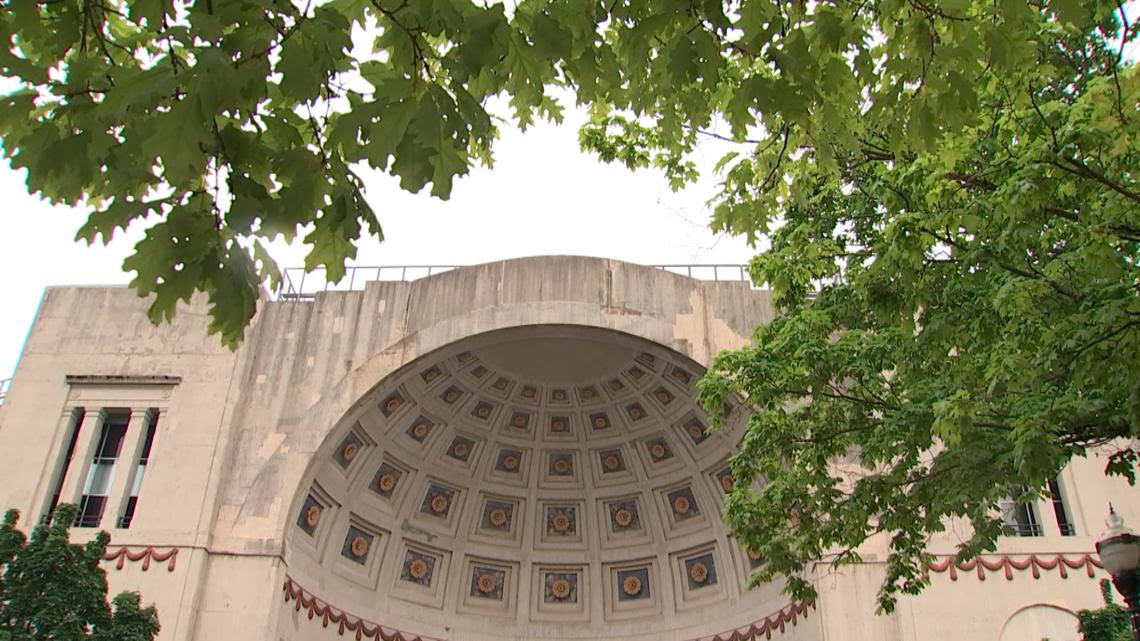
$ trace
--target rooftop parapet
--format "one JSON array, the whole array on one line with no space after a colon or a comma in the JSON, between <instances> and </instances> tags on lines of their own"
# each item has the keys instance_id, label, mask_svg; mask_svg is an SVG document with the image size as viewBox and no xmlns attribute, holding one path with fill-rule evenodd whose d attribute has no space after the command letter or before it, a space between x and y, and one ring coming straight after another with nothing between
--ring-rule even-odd
<instances>
[{"instance_id":1,"label":"rooftop parapet","mask_svg":"<svg viewBox=\"0 0 1140 641\"><path fill-rule=\"evenodd\" d=\"M319 268L308 273L303 267L287 268L282 270L282 284L273 297L278 300L307 300L322 292L363 290L367 283L379 281L408 282L454 270L466 265L389 265L385 266L347 266L345 275L337 282L330 282L325 275L325 268ZM701 280L724 281L751 281L745 264L659 264L651 267Z\"/></svg>"}]
</instances>

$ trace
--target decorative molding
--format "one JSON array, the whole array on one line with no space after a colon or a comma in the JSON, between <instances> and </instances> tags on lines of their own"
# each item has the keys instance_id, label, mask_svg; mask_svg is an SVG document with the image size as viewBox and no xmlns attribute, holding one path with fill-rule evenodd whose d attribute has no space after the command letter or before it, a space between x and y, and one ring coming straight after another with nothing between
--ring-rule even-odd
<instances>
[{"instance_id":1,"label":"decorative molding","mask_svg":"<svg viewBox=\"0 0 1140 641\"><path fill-rule=\"evenodd\" d=\"M78 385L147 385L170 386L178 385L182 379L178 376L152 375L65 375L66 383L73 386Z\"/></svg>"},{"instance_id":2,"label":"decorative molding","mask_svg":"<svg viewBox=\"0 0 1140 641\"><path fill-rule=\"evenodd\" d=\"M319 617L323 628L335 623L338 635L342 636L351 632L356 640L371 639L375 641L446 641L442 639L405 632L366 620L358 616L346 612L318 598L303 588L290 577L286 576L283 586L284 602L294 602L294 609L299 612L304 610L310 620ZM771 639L774 634L783 633L788 625L795 627L801 618L806 618L809 609L815 609L815 600L808 600L797 603L792 603L747 626L714 635L695 638L690 641L755 641L761 638Z\"/></svg>"},{"instance_id":3,"label":"decorative molding","mask_svg":"<svg viewBox=\"0 0 1140 641\"><path fill-rule=\"evenodd\" d=\"M975 571L979 580L986 580L986 571L1004 570L1005 580L1013 580L1013 570L1023 571L1029 569L1035 579L1039 578L1041 569L1052 571L1056 568L1063 579L1068 577L1068 569L1077 570L1083 568L1089 578L1095 577L1095 568L1103 568L1099 559L1094 555L1088 553L1078 556L1069 556L1058 554L1051 557L1044 557L1033 554L1024 556L1018 560L1009 555L1003 555L991 557L978 557L963 563L956 563L953 556L929 563L929 570L938 573L948 572L950 580L955 582L958 578L958 571L968 572Z\"/></svg>"},{"instance_id":4,"label":"decorative molding","mask_svg":"<svg viewBox=\"0 0 1140 641\"><path fill-rule=\"evenodd\" d=\"M341 610L317 598L287 576L283 585L284 599L286 603L294 601L296 611L305 610L310 621L319 616L323 627L328 627L330 623L337 625L337 634L342 636L349 632L353 633L356 640L371 639L378 641L445 641L437 638L407 633L375 623L370 622Z\"/></svg>"},{"instance_id":5,"label":"decorative molding","mask_svg":"<svg viewBox=\"0 0 1140 641\"><path fill-rule=\"evenodd\" d=\"M816 606L814 598L796 603L792 603L782 608L762 619L758 620L747 626L714 635L696 638L690 641L755 641L761 638L771 639L774 634L782 634L789 624L794 628L801 617L806 619L809 608L814 610Z\"/></svg>"},{"instance_id":6,"label":"decorative molding","mask_svg":"<svg viewBox=\"0 0 1140 641\"><path fill-rule=\"evenodd\" d=\"M179 548L172 548L162 551L150 546L137 550L133 550L128 546L108 547L104 552L103 559L108 562L115 561L115 570L122 570L127 561L136 562L141 562L143 571L149 570L152 561L161 563L166 561L168 572L174 572Z\"/></svg>"}]
</instances>

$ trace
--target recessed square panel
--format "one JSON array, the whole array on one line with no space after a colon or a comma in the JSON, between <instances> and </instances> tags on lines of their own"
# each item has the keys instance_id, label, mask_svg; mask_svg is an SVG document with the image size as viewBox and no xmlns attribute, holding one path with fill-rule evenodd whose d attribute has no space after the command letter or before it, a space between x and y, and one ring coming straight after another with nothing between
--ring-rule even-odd
<instances>
[{"instance_id":1,"label":"recessed square panel","mask_svg":"<svg viewBox=\"0 0 1140 641\"><path fill-rule=\"evenodd\" d=\"M529 450L518 448L513 445L489 444L488 447L492 453L490 466L485 470L486 476L498 483L519 487L527 487L529 483L529 477L533 466L530 463L531 454ZM476 459L482 460L486 458L476 455Z\"/></svg>"},{"instance_id":2,"label":"recessed square panel","mask_svg":"<svg viewBox=\"0 0 1140 641\"><path fill-rule=\"evenodd\" d=\"M578 534L578 514L577 507L573 505L547 505L546 510L546 521L545 530L548 537L555 537L575 538Z\"/></svg>"},{"instance_id":3,"label":"recessed square panel","mask_svg":"<svg viewBox=\"0 0 1140 641\"><path fill-rule=\"evenodd\" d=\"M555 388L550 390L549 395L549 402L553 404L559 404L561 405L568 404L570 399L569 392L564 388Z\"/></svg>"},{"instance_id":4,"label":"recessed square panel","mask_svg":"<svg viewBox=\"0 0 1140 641\"><path fill-rule=\"evenodd\" d=\"M590 469L594 486L599 488L606 487L623 486L628 487L637 482L637 471L640 467L631 455L625 444L620 444L609 447L604 447L590 452Z\"/></svg>"},{"instance_id":5,"label":"recessed square panel","mask_svg":"<svg viewBox=\"0 0 1140 641\"><path fill-rule=\"evenodd\" d=\"M385 417L389 417L401 408L407 402L405 398L400 392L396 391L387 396L379 405L380 410Z\"/></svg>"},{"instance_id":6,"label":"recessed square panel","mask_svg":"<svg viewBox=\"0 0 1140 641\"><path fill-rule=\"evenodd\" d=\"M651 595L650 575L648 567L643 567L624 570L617 570L616 575L616 592L619 601L631 601L649 599Z\"/></svg>"},{"instance_id":7,"label":"recessed square panel","mask_svg":"<svg viewBox=\"0 0 1140 641\"><path fill-rule=\"evenodd\" d=\"M682 423L682 429L694 445L699 445L709 438L705 426L697 417L690 417Z\"/></svg>"},{"instance_id":8,"label":"recessed square panel","mask_svg":"<svg viewBox=\"0 0 1140 641\"><path fill-rule=\"evenodd\" d=\"M540 486L554 488L581 487L582 481L580 470L580 462L577 457L577 452L572 450L548 450L541 453Z\"/></svg>"},{"instance_id":9,"label":"recessed square panel","mask_svg":"<svg viewBox=\"0 0 1140 641\"><path fill-rule=\"evenodd\" d=\"M341 556L349 560L362 566L366 565L372 545L375 536L354 526L349 526L344 542L341 549Z\"/></svg>"},{"instance_id":10,"label":"recessed square panel","mask_svg":"<svg viewBox=\"0 0 1140 641\"><path fill-rule=\"evenodd\" d=\"M732 490L734 486L734 480L731 469L731 468L727 466L715 473L716 481L721 490L726 494Z\"/></svg>"},{"instance_id":11,"label":"recessed square panel","mask_svg":"<svg viewBox=\"0 0 1140 641\"><path fill-rule=\"evenodd\" d=\"M391 588L392 596L435 608L443 607L445 590L448 586L449 567L451 555L448 551L431 547L420 543L404 540L403 548L393 560L399 564Z\"/></svg>"},{"instance_id":12,"label":"recessed square panel","mask_svg":"<svg viewBox=\"0 0 1140 641\"><path fill-rule=\"evenodd\" d=\"M542 576L543 590L543 602L550 605L571 604L577 604L579 600L578 592L579 572L545 571Z\"/></svg>"},{"instance_id":13,"label":"recessed square panel","mask_svg":"<svg viewBox=\"0 0 1140 641\"><path fill-rule=\"evenodd\" d=\"M424 383L429 385L434 382L435 382L443 376L443 369L438 365L433 365L419 374Z\"/></svg>"},{"instance_id":14,"label":"recessed square panel","mask_svg":"<svg viewBox=\"0 0 1140 641\"><path fill-rule=\"evenodd\" d=\"M572 477L574 474L574 458L572 453L566 452L553 452L548 454L548 474L553 477Z\"/></svg>"},{"instance_id":15,"label":"recessed square panel","mask_svg":"<svg viewBox=\"0 0 1140 641\"><path fill-rule=\"evenodd\" d=\"M596 431L607 430L611 428L612 424L607 413L603 412L597 412L589 415L590 424L592 429Z\"/></svg>"},{"instance_id":16,"label":"recessed square panel","mask_svg":"<svg viewBox=\"0 0 1140 641\"><path fill-rule=\"evenodd\" d=\"M606 382L606 387L608 391L612 394L617 394L621 392L625 389L626 385L618 378L613 378Z\"/></svg>"},{"instance_id":17,"label":"recessed square panel","mask_svg":"<svg viewBox=\"0 0 1140 641\"><path fill-rule=\"evenodd\" d=\"M663 406L669 406L675 399L675 395L669 390L663 386L659 386L652 393L655 400Z\"/></svg>"},{"instance_id":18,"label":"recessed square panel","mask_svg":"<svg viewBox=\"0 0 1140 641\"><path fill-rule=\"evenodd\" d=\"M440 396L440 399L445 403L449 405L453 405L459 401L464 396L465 392L459 387L453 385L446 388Z\"/></svg>"},{"instance_id":19,"label":"recessed square panel","mask_svg":"<svg viewBox=\"0 0 1140 641\"><path fill-rule=\"evenodd\" d=\"M726 579L731 584L733 572L730 567L722 577L722 568L718 560L715 542L710 542L699 547L671 555L671 564L673 568L673 578L675 603L678 610L697 608L722 599L725 593L723 585Z\"/></svg>"},{"instance_id":20,"label":"recessed square panel","mask_svg":"<svg viewBox=\"0 0 1140 641\"><path fill-rule=\"evenodd\" d=\"M338 575L371 590L377 587L375 582L378 577L389 537L388 533L362 520L355 514L349 513L348 522L344 529L337 532L339 549L339 557L333 567L333 571Z\"/></svg>"},{"instance_id":21,"label":"recessed square panel","mask_svg":"<svg viewBox=\"0 0 1140 641\"><path fill-rule=\"evenodd\" d=\"M524 499L497 495L488 495L480 493L478 511L474 516L471 535L472 539L487 543L517 547L521 545L523 536L522 524L527 514Z\"/></svg>"},{"instance_id":22,"label":"recessed square panel","mask_svg":"<svg viewBox=\"0 0 1140 641\"><path fill-rule=\"evenodd\" d=\"M639 561L633 560L626 563L603 566L604 594L604 613L607 619L621 619L647 616L661 611L661 605L658 593L668 593L668 590L659 589L660 579L653 559L648 558Z\"/></svg>"},{"instance_id":23,"label":"recessed square panel","mask_svg":"<svg viewBox=\"0 0 1140 641\"><path fill-rule=\"evenodd\" d=\"M504 448L499 451L496 459L495 468L496 471L512 474L518 474L522 465L523 455L522 451L510 448Z\"/></svg>"},{"instance_id":24,"label":"recessed square panel","mask_svg":"<svg viewBox=\"0 0 1140 641\"><path fill-rule=\"evenodd\" d=\"M423 416L418 416L409 426L405 432L408 436L417 442L422 443L428 438L435 426L434 422Z\"/></svg>"},{"instance_id":25,"label":"recessed square panel","mask_svg":"<svg viewBox=\"0 0 1140 641\"><path fill-rule=\"evenodd\" d=\"M624 472L627 468L625 458L621 449L612 449L602 450L598 452L599 457L600 469L603 475Z\"/></svg>"},{"instance_id":26,"label":"recessed square panel","mask_svg":"<svg viewBox=\"0 0 1140 641\"><path fill-rule=\"evenodd\" d=\"M466 437L457 435L453 439L446 452L448 456L454 459L465 463L469 461L476 444L474 440Z\"/></svg>"},{"instance_id":27,"label":"recessed square panel","mask_svg":"<svg viewBox=\"0 0 1140 641\"><path fill-rule=\"evenodd\" d=\"M511 414L508 424L512 429L526 431L530 430L531 416L530 412L516 411Z\"/></svg>"},{"instance_id":28,"label":"recessed square panel","mask_svg":"<svg viewBox=\"0 0 1140 641\"><path fill-rule=\"evenodd\" d=\"M648 415L640 403L634 402L625 406L625 411L631 422L637 422L646 418Z\"/></svg>"},{"instance_id":29,"label":"recessed square panel","mask_svg":"<svg viewBox=\"0 0 1140 641\"><path fill-rule=\"evenodd\" d=\"M533 564L532 569L531 586L531 619L538 621L579 621L588 619L590 597L585 591L588 586L584 578L586 570L585 566Z\"/></svg>"},{"instance_id":30,"label":"recessed square panel","mask_svg":"<svg viewBox=\"0 0 1140 641\"><path fill-rule=\"evenodd\" d=\"M503 601L506 576L505 571L495 568L475 565L472 569L469 595L476 598L498 601Z\"/></svg>"},{"instance_id":31,"label":"recessed square panel","mask_svg":"<svg viewBox=\"0 0 1140 641\"><path fill-rule=\"evenodd\" d=\"M642 529L638 504L636 498L630 498L611 501L606 504L609 518L611 532L617 534L634 531L638 531Z\"/></svg>"},{"instance_id":32,"label":"recessed square panel","mask_svg":"<svg viewBox=\"0 0 1140 641\"><path fill-rule=\"evenodd\" d=\"M315 533L323 514L324 506L311 493L304 502L298 516L297 523L298 527L311 537Z\"/></svg>"},{"instance_id":33,"label":"recessed square panel","mask_svg":"<svg viewBox=\"0 0 1140 641\"><path fill-rule=\"evenodd\" d=\"M400 580L426 587L432 586L436 568L440 560L436 556L410 549L406 551L400 575Z\"/></svg>"},{"instance_id":34,"label":"recessed square panel","mask_svg":"<svg viewBox=\"0 0 1140 641\"><path fill-rule=\"evenodd\" d=\"M657 365L657 357L647 352L642 352L637 356L635 360L644 365L650 369L656 369Z\"/></svg>"},{"instance_id":35,"label":"recessed square panel","mask_svg":"<svg viewBox=\"0 0 1140 641\"><path fill-rule=\"evenodd\" d=\"M689 590L696 590L713 586L717 584L717 573L714 558L710 552L694 557L685 559L683 563L687 584Z\"/></svg>"},{"instance_id":36,"label":"recessed square panel","mask_svg":"<svg viewBox=\"0 0 1140 641\"><path fill-rule=\"evenodd\" d=\"M595 513L598 520L597 528L604 546L639 546L652 545L663 533L659 527L646 527L650 523L656 524L656 519L646 520L646 505L639 494L630 496L597 499ZM654 506L650 505L648 509L652 510Z\"/></svg>"},{"instance_id":37,"label":"recessed square panel","mask_svg":"<svg viewBox=\"0 0 1140 641\"><path fill-rule=\"evenodd\" d=\"M461 611L484 615L510 617L514 614L518 565L509 561L503 561L483 558L467 557L462 577L459 607Z\"/></svg>"},{"instance_id":38,"label":"recessed square panel","mask_svg":"<svg viewBox=\"0 0 1140 641\"><path fill-rule=\"evenodd\" d=\"M477 379L481 379L489 373L487 368L481 364L475 366L470 369L470 374Z\"/></svg>"},{"instance_id":39,"label":"recessed square panel","mask_svg":"<svg viewBox=\"0 0 1140 641\"><path fill-rule=\"evenodd\" d=\"M295 543L302 547L307 547L310 552L318 554L329 546L330 538L338 539L332 542L333 547L339 543L338 538L344 531L337 529L339 504L335 503L318 482L314 481L298 509L294 522L299 529L307 535L294 537Z\"/></svg>"},{"instance_id":40,"label":"recessed square panel","mask_svg":"<svg viewBox=\"0 0 1140 641\"><path fill-rule=\"evenodd\" d=\"M691 487L683 487L671 491L666 494L666 498L669 506L671 516L675 522L685 521L699 516L700 512L698 505Z\"/></svg>"},{"instance_id":41,"label":"recessed square panel","mask_svg":"<svg viewBox=\"0 0 1140 641\"><path fill-rule=\"evenodd\" d=\"M663 532L669 538L686 535L695 531L708 529L708 519L704 513L701 501L697 491L689 480L682 485L656 490L658 507L663 510L662 518L664 527Z\"/></svg>"},{"instance_id":42,"label":"recessed square panel","mask_svg":"<svg viewBox=\"0 0 1140 641\"><path fill-rule=\"evenodd\" d=\"M476 418L485 421L491 417L497 406L487 401L481 400L477 402L472 410L471 415Z\"/></svg>"},{"instance_id":43,"label":"recessed square panel","mask_svg":"<svg viewBox=\"0 0 1140 641\"><path fill-rule=\"evenodd\" d=\"M440 485L434 483L430 483L421 507L420 512L429 516L446 519L450 512L456 493L453 489Z\"/></svg>"},{"instance_id":44,"label":"recessed square panel","mask_svg":"<svg viewBox=\"0 0 1140 641\"><path fill-rule=\"evenodd\" d=\"M669 376L674 380L682 385L687 386L692 382L693 375L686 370L675 366L670 371Z\"/></svg>"},{"instance_id":45,"label":"recessed square panel","mask_svg":"<svg viewBox=\"0 0 1140 641\"><path fill-rule=\"evenodd\" d=\"M650 459L654 463L661 463L673 458L673 452L665 438L659 436L648 439L644 442L645 447Z\"/></svg>"},{"instance_id":46,"label":"recessed square panel","mask_svg":"<svg viewBox=\"0 0 1140 641\"><path fill-rule=\"evenodd\" d=\"M601 397L596 387L592 385L579 387L577 391L579 400L582 404L592 404L600 401Z\"/></svg>"},{"instance_id":47,"label":"recessed square panel","mask_svg":"<svg viewBox=\"0 0 1140 641\"><path fill-rule=\"evenodd\" d=\"M525 400L533 402L537 400L538 396L538 388L533 385L523 385L519 392L519 397Z\"/></svg>"},{"instance_id":48,"label":"recessed square panel","mask_svg":"<svg viewBox=\"0 0 1140 641\"><path fill-rule=\"evenodd\" d=\"M535 548L569 550L583 550L585 545L585 535L589 527L583 503L578 501L560 500L539 502L537 511Z\"/></svg>"},{"instance_id":49,"label":"recessed square panel","mask_svg":"<svg viewBox=\"0 0 1140 641\"><path fill-rule=\"evenodd\" d=\"M365 444L361 438L354 432L350 432L341 442L334 455L334 459L339 466L343 469L347 469L363 449Z\"/></svg>"},{"instance_id":50,"label":"recessed square panel","mask_svg":"<svg viewBox=\"0 0 1140 641\"><path fill-rule=\"evenodd\" d=\"M395 492L400 482L404 475L404 471L386 462L380 465L369 486L371 490L385 498L391 498Z\"/></svg>"},{"instance_id":51,"label":"recessed square panel","mask_svg":"<svg viewBox=\"0 0 1140 641\"><path fill-rule=\"evenodd\" d=\"M563 415L555 415L550 417L549 424L549 433L556 435L565 435L570 433L570 420L569 416Z\"/></svg>"},{"instance_id":52,"label":"recessed square panel","mask_svg":"<svg viewBox=\"0 0 1140 641\"><path fill-rule=\"evenodd\" d=\"M515 506L512 502L496 500L487 500L484 505L483 513L480 527L485 530L497 532L509 533L512 528Z\"/></svg>"}]
</instances>

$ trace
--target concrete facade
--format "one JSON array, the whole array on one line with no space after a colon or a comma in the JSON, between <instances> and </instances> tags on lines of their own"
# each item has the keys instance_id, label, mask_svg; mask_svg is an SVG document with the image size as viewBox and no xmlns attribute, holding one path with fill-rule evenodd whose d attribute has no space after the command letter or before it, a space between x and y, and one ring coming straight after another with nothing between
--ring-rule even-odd
<instances>
[{"instance_id":1,"label":"concrete facade","mask_svg":"<svg viewBox=\"0 0 1140 641\"><path fill-rule=\"evenodd\" d=\"M0 504L20 509L25 525L42 517L57 491L68 501L84 495L101 428L110 416L130 416L99 526L112 534L108 573L113 590L137 589L160 610L162 641L427 638L467 641L604 638L685 640L698 638L877 639L1076 639L1074 611L1100 605L1093 545L1109 500L1131 524L1140 522L1140 504L1126 483L1104 477L1097 455L1070 464L1060 477L1075 535L1063 536L1049 505L1036 505L1044 536L1007 538L998 552L965 569L938 562L931 568L933 585L886 617L872 614L885 550L880 540L868 543L864 565L837 573L820 569L815 603L790 603L776 585L742 588L754 560L730 537L718 518L721 483L743 416L708 437L695 397L695 380L718 351L745 346L754 327L771 319L770 296L741 282L705 282L646 267L594 258L544 257L471 266L412 282L372 282L362 291L320 293L314 300L264 301L242 347L231 353L205 334L208 320L200 300L181 309L173 322L155 328L145 317L145 303L124 287L49 288L0 413L0 449L6 461ZM154 418L154 438L129 528L120 528L147 422ZM955 542L952 534L931 543L933 553L950 554ZM77 428L75 446L67 466L69 435Z\"/></svg>"}]
</instances>

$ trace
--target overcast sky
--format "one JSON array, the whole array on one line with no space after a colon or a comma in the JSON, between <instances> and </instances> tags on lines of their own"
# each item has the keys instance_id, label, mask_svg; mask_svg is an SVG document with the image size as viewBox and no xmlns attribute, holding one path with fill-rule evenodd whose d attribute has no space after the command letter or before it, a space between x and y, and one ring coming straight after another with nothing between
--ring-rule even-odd
<instances>
[{"instance_id":1,"label":"overcast sky","mask_svg":"<svg viewBox=\"0 0 1140 641\"><path fill-rule=\"evenodd\" d=\"M542 125L523 134L505 128L496 148L496 167L478 170L456 181L451 201L442 202L424 192L415 196L399 190L394 179L381 174L366 174L367 196L383 225L386 241L361 240L356 265L441 264L473 264L507 258L549 254L571 254L608 257L646 264L677 263L745 263L754 253L742 239L713 235L707 227L711 212L705 203L715 192L716 182L713 178L675 194L658 172L648 170L632 173L617 165L605 165L578 150L577 129L584 116L568 111L567 122L560 126ZM46 285L125 283L131 278L120 269L123 259L140 236L137 228L106 247L73 242L75 232L86 217L82 211L52 206L27 193L23 175L0 163L0 267L7 283L0 319L0 380L11 375ZM305 248L277 243L273 252L281 267L301 266ZM708 147L697 160L707 169L716 161L724 147Z\"/></svg>"}]
</instances>

